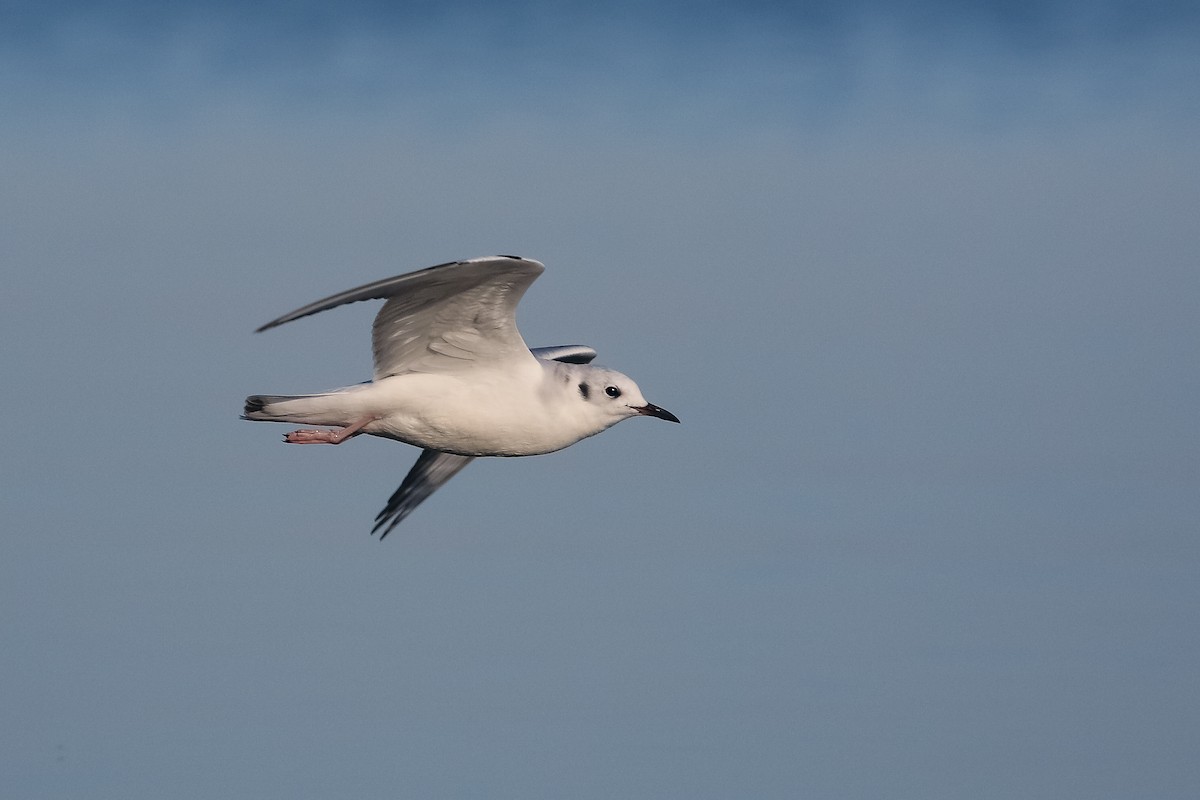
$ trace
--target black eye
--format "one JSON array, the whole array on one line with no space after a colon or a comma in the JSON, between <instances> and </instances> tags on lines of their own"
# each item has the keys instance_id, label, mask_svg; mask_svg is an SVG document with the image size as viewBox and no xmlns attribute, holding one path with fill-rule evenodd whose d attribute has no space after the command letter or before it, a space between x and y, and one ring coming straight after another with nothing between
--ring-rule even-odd
<instances>
[{"instance_id":1,"label":"black eye","mask_svg":"<svg viewBox=\"0 0 1200 800\"><path fill-rule=\"evenodd\" d=\"M615 386L610 385L605 388L605 393L611 398L618 398L621 394L621 390Z\"/></svg>"}]
</instances>

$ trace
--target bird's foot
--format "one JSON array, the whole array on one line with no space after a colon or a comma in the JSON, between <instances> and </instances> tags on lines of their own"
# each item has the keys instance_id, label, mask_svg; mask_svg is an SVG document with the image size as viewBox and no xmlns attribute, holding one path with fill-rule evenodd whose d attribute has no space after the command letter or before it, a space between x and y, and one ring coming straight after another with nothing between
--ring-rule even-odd
<instances>
[{"instance_id":1,"label":"bird's foot","mask_svg":"<svg viewBox=\"0 0 1200 800\"><path fill-rule=\"evenodd\" d=\"M290 432L284 435L285 443L300 444L310 444L317 443L338 444L349 437L341 435L344 429L332 430L303 429Z\"/></svg>"},{"instance_id":2,"label":"bird's foot","mask_svg":"<svg viewBox=\"0 0 1200 800\"><path fill-rule=\"evenodd\" d=\"M377 419L373 416L366 416L343 428L330 430L304 429L290 432L283 437L286 443L302 444L319 443L338 444L358 434L364 427Z\"/></svg>"}]
</instances>

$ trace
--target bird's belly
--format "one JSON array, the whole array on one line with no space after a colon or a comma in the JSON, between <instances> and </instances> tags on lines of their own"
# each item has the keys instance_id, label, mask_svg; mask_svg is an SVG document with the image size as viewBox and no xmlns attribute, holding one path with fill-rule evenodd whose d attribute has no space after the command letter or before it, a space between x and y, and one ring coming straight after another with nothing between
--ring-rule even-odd
<instances>
[{"instance_id":1,"label":"bird's belly","mask_svg":"<svg viewBox=\"0 0 1200 800\"><path fill-rule=\"evenodd\" d=\"M534 391L523 391L509 382L472 380L468 383L452 376L438 375L406 375L386 378L378 382L377 419L364 427L365 432L429 449L471 456L520 456L541 454L567 447L579 438L557 428Z\"/></svg>"}]
</instances>

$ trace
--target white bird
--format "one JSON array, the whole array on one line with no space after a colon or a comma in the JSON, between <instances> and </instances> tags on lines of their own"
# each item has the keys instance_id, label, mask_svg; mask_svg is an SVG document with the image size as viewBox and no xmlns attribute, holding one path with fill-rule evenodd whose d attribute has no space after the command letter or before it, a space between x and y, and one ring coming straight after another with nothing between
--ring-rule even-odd
<instances>
[{"instance_id":1,"label":"white bird","mask_svg":"<svg viewBox=\"0 0 1200 800\"><path fill-rule=\"evenodd\" d=\"M375 520L372 534L382 528L381 540L419 504L478 456L534 456L559 450L598 433L627 418L642 415L679 423L677 416L645 400L637 385L626 375L590 364L597 354L591 347L576 345L529 349L516 328L515 313L519 300L545 267L536 261L503 255L448 263L371 283L307 305L257 328L257 333L347 303L385 298L372 329L374 368L372 381L319 394L293 396L255 395L246 398L243 419L330 427L334 430L301 429L285 434L284 441L297 444L338 444L363 432L424 448L417 461Z\"/></svg>"}]
</instances>

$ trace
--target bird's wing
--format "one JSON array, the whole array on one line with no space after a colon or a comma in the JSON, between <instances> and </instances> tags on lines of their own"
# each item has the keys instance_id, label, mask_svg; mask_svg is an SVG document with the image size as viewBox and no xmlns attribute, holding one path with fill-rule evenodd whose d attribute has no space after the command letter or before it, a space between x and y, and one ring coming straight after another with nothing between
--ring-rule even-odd
<instances>
[{"instance_id":1,"label":"bird's wing","mask_svg":"<svg viewBox=\"0 0 1200 800\"><path fill-rule=\"evenodd\" d=\"M262 326L259 331L348 303L374 299L386 299L373 324L374 379L411 372L444 372L472 368L479 360L493 362L529 360L532 356L516 328L515 308L529 285L545 270L540 262L510 256L496 256L448 263L364 285L310 304Z\"/></svg>"},{"instance_id":2,"label":"bird's wing","mask_svg":"<svg viewBox=\"0 0 1200 800\"><path fill-rule=\"evenodd\" d=\"M597 357L596 349L582 345L563 345L547 347L532 348L531 351L535 357L545 360L551 360L574 364L587 364Z\"/></svg>"},{"instance_id":3,"label":"bird's wing","mask_svg":"<svg viewBox=\"0 0 1200 800\"><path fill-rule=\"evenodd\" d=\"M399 487L376 517L372 534L383 528L380 539L384 537L423 501L472 461L473 457L453 454L427 449L421 454Z\"/></svg>"}]
</instances>

